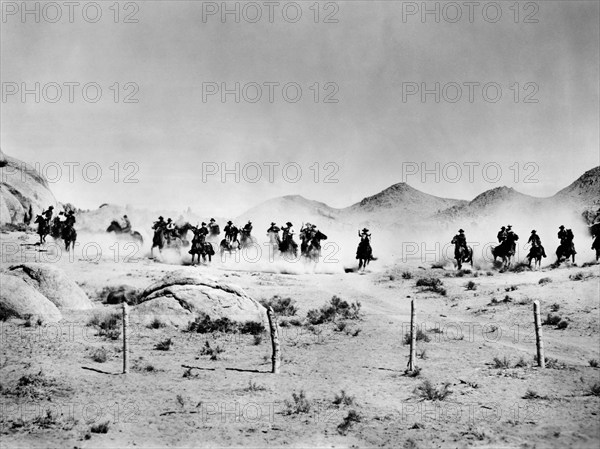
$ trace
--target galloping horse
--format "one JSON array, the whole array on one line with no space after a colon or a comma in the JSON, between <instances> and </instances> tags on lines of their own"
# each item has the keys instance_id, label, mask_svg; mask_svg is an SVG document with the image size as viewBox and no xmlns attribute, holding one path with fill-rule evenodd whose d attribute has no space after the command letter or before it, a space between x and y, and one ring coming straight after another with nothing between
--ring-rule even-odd
<instances>
[{"instance_id":1,"label":"galloping horse","mask_svg":"<svg viewBox=\"0 0 600 449\"><path fill-rule=\"evenodd\" d=\"M499 245L492 248L492 254L494 258L494 264L498 257L502 258L502 264L503 268L508 268L515 253L515 251L513 248L512 242L505 240Z\"/></svg>"},{"instance_id":2,"label":"galloping horse","mask_svg":"<svg viewBox=\"0 0 600 449\"><path fill-rule=\"evenodd\" d=\"M236 251L240 249L241 246L239 241L237 240L231 241L226 238L225 238L223 239L222 239L219 246L220 248L220 254L222 257L225 252L231 253Z\"/></svg>"},{"instance_id":3,"label":"galloping horse","mask_svg":"<svg viewBox=\"0 0 600 449\"><path fill-rule=\"evenodd\" d=\"M241 235L239 244L240 248L246 248L257 245L257 240L251 235L250 231L247 231L241 228L240 233Z\"/></svg>"},{"instance_id":4,"label":"galloping horse","mask_svg":"<svg viewBox=\"0 0 600 449\"><path fill-rule=\"evenodd\" d=\"M369 241L366 237L359 242L356 254L356 257L359 261L359 265L358 270L362 269L365 270L370 261L374 259L372 255L372 249Z\"/></svg>"},{"instance_id":5,"label":"galloping horse","mask_svg":"<svg viewBox=\"0 0 600 449\"><path fill-rule=\"evenodd\" d=\"M164 247L171 249L176 249L180 252L182 247L188 246L189 242L186 237L188 231L194 227L191 224L187 222L181 226L175 226L172 236L166 236L166 230L162 226L155 229L151 251L151 258L153 258L153 248L158 247L160 253Z\"/></svg>"},{"instance_id":6,"label":"galloping horse","mask_svg":"<svg viewBox=\"0 0 600 449\"><path fill-rule=\"evenodd\" d=\"M106 230L107 233L114 232L117 236L122 235L128 236L132 238L140 243L140 245L143 244L143 237L138 231L134 231L124 232L122 227L120 223L116 220L112 220L110 225Z\"/></svg>"},{"instance_id":7,"label":"galloping horse","mask_svg":"<svg viewBox=\"0 0 600 449\"><path fill-rule=\"evenodd\" d=\"M321 254L321 240L326 240L327 236L318 230L314 236L308 241L303 241L304 248L301 252L302 256L303 256L310 260L318 262Z\"/></svg>"},{"instance_id":8,"label":"galloping horse","mask_svg":"<svg viewBox=\"0 0 600 449\"><path fill-rule=\"evenodd\" d=\"M292 235L289 235L288 237L280 242L278 246L279 251L283 254L287 254L292 255L296 258L298 250L298 245L293 239Z\"/></svg>"},{"instance_id":9,"label":"galloping horse","mask_svg":"<svg viewBox=\"0 0 600 449\"><path fill-rule=\"evenodd\" d=\"M41 215L37 215L36 219L34 223L38 225L37 230L37 232L40 237L40 245L45 242L46 237L49 233L49 227L47 222L45 218Z\"/></svg>"},{"instance_id":10,"label":"galloping horse","mask_svg":"<svg viewBox=\"0 0 600 449\"><path fill-rule=\"evenodd\" d=\"M200 257L202 257L202 262L206 262L207 256L210 263L212 261L212 257L215 253L214 249L211 243L207 242L204 236L200 236L193 239L192 242L191 248L189 252L192 256L192 264L194 264L194 259L197 254L198 263L200 263Z\"/></svg>"},{"instance_id":11,"label":"galloping horse","mask_svg":"<svg viewBox=\"0 0 600 449\"><path fill-rule=\"evenodd\" d=\"M593 241L591 249L596 251L596 260L597 262L600 258L600 222L598 223L594 223L594 224L590 226L590 232L594 240Z\"/></svg>"},{"instance_id":12,"label":"galloping horse","mask_svg":"<svg viewBox=\"0 0 600 449\"><path fill-rule=\"evenodd\" d=\"M454 244L455 246L454 254L458 269L461 270L463 263L470 263L471 267L473 266L473 251L472 247L468 246L465 248L464 246L460 245L456 238L452 238L451 244Z\"/></svg>"},{"instance_id":13,"label":"galloping horse","mask_svg":"<svg viewBox=\"0 0 600 449\"><path fill-rule=\"evenodd\" d=\"M557 259L554 266L558 266L561 262L566 261L570 258L572 259L572 263L575 263L575 255L576 253L572 244L573 243L569 241L559 245L556 252Z\"/></svg>"},{"instance_id":14,"label":"galloping horse","mask_svg":"<svg viewBox=\"0 0 600 449\"><path fill-rule=\"evenodd\" d=\"M65 243L65 249L70 252L70 248L74 248L77 236L77 233L73 226L63 225L62 229L61 236Z\"/></svg>"},{"instance_id":15,"label":"galloping horse","mask_svg":"<svg viewBox=\"0 0 600 449\"><path fill-rule=\"evenodd\" d=\"M541 265L541 261L543 254L542 248L540 246L536 245L532 245L532 246L527 257L528 261L528 265L530 269L532 260L534 260L534 269L537 265L538 270L539 269Z\"/></svg>"}]
</instances>

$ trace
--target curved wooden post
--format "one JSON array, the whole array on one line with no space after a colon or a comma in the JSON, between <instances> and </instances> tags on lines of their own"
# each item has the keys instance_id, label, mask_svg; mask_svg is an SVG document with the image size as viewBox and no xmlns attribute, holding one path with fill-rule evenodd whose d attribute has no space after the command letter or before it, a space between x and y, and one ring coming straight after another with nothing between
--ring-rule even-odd
<instances>
[{"instance_id":1,"label":"curved wooden post","mask_svg":"<svg viewBox=\"0 0 600 449\"><path fill-rule=\"evenodd\" d=\"M123 335L123 374L127 374L129 371L128 348L128 339L129 315L128 305L126 301L123 301L122 306L122 310L123 314L122 319L123 323L123 327L122 331Z\"/></svg>"},{"instance_id":2,"label":"curved wooden post","mask_svg":"<svg viewBox=\"0 0 600 449\"><path fill-rule=\"evenodd\" d=\"M410 352L408 366L408 371L413 372L416 367L416 332L415 313L415 309L414 298L411 302L411 312L410 335Z\"/></svg>"},{"instance_id":3,"label":"curved wooden post","mask_svg":"<svg viewBox=\"0 0 600 449\"><path fill-rule=\"evenodd\" d=\"M537 354L538 364L539 368L545 368L545 361L543 343L542 334L542 330L540 316L540 304L537 299L533 304L534 318L534 322L536 337Z\"/></svg>"}]
</instances>

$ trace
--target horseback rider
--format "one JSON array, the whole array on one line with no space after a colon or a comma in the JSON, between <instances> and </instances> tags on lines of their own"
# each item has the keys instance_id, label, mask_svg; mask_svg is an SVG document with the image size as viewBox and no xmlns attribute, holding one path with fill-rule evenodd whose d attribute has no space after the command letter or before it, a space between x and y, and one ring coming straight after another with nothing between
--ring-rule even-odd
<instances>
[{"instance_id":1,"label":"horseback rider","mask_svg":"<svg viewBox=\"0 0 600 449\"><path fill-rule=\"evenodd\" d=\"M122 229L120 230L124 233L130 233L131 231L131 225L130 220L129 220L127 215L123 215L123 222L121 227Z\"/></svg>"},{"instance_id":2,"label":"horseback rider","mask_svg":"<svg viewBox=\"0 0 600 449\"><path fill-rule=\"evenodd\" d=\"M48 228L50 227L51 221L53 215L53 211L54 207L51 205L50 205L47 210L43 211L42 214L42 215L46 221Z\"/></svg>"},{"instance_id":3,"label":"horseback rider","mask_svg":"<svg viewBox=\"0 0 600 449\"><path fill-rule=\"evenodd\" d=\"M513 231L512 230L512 225L507 225L506 230L506 242L510 244L510 248L514 253L516 250L516 242L519 238L517 234Z\"/></svg>"},{"instance_id":4,"label":"horseback rider","mask_svg":"<svg viewBox=\"0 0 600 449\"><path fill-rule=\"evenodd\" d=\"M293 225L292 223L288 221L285 227L284 225L281 229L282 233L282 241L285 242L292 240L294 233L293 228L292 230Z\"/></svg>"},{"instance_id":5,"label":"horseback rider","mask_svg":"<svg viewBox=\"0 0 600 449\"><path fill-rule=\"evenodd\" d=\"M528 240L528 243L530 243L532 247L532 249L538 247L541 249L542 255L544 258L547 257L545 251L544 247L542 246L540 237L539 236L536 232L536 230L532 230L530 236ZM531 255L531 250L530 253Z\"/></svg>"},{"instance_id":6,"label":"horseback rider","mask_svg":"<svg viewBox=\"0 0 600 449\"><path fill-rule=\"evenodd\" d=\"M194 227L193 229L192 248L188 251L191 255L194 251L194 246L203 245L209 232L205 222L202 222L200 227Z\"/></svg>"},{"instance_id":7,"label":"horseback rider","mask_svg":"<svg viewBox=\"0 0 600 449\"><path fill-rule=\"evenodd\" d=\"M371 238L371 234L370 234L368 229L364 227L362 231L358 230L358 235L361 240L361 243L365 241L369 242Z\"/></svg>"},{"instance_id":8,"label":"horseback rider","mask_svg":"<svg viewBox=\"0 0 600 449\"><path fill-rule=\"evenodd\" d=\"M498 242L501 243L506 240L507 233L506 231L506 227L504 226L503 225L497 235Z\"/></svg>"},{"instance_id":9,"label":"horseback rider","mask_svg":"<svg viewBox=\"0 0 600 449\"><path fill-rule=\"evenodd\" d=\"M360 259L362 258L371 259L372 254L372 250L370 246L371 235L366 227L362 231L358 230L358 235L360 239L360 242L357 248L356 255L356 259ZM365 250L365 254L361 254L361 250Z\"/></svg>"},{"instance_id":10,"label":"horseback rider","mask_svg":"<svg viewBox=\"0 0 600 449\"><path fill-rule=\"evenodd\" d=\"M451 244L455 244L455 258L458 259L461 257L460 250L462 247L467 253L468 251L467 240L463 229L459 229L458 234L454 236L451 242Z\"/></svg>"},{"instance_id":11,"label":"horseback rider","mask_svg":"<svg viewBox=\"0 0 600 449\"><path fill-rule=\"evenodd\" d=\"M224 228L225 236L226 239L230 244L236 241L237 241L237 236L239 231L237 227L233 225L232 221L231 220L227 222L227 226Z\"/></svg>"},{"instance_id":12,"label":"horseback rider","mask_svg":"<svg viewBox=\"0 0 600 449\"><path fill-rule=\"evenodd\" d=\"M574 241L574 235L571 229L567 229L566 232L566 242L567 246L571 249L572 254L577 254L576 250L575 249L573 239Z\"/></svg>"},{"instance_id":13,"label":"horseback rider","mask_svg":"<svg viewBox=\"0 0 600 449\"><path fill-rule=\"evenodd\" d=\"M567 239L567 233L564 225L560 225L559 227L559 231L557 234L557 236L560 241L561 245L564 245Z\"/></svg>"},{"instance_id":14,"label":"horseback rider","mask_svg":"<svg viewBox=\"0 0 600 449\"><path fill-rule=\"evenodd\" d=\"M66 215L66 220L65 218L64 226L67 228L73 227L76 222L76 219L73 210L69 210Z\"/></svg>"},{"instance_id":15,"label":"horseback rider","mask_svg":"<svg viewBox=\"0 0 600 449\"><path fill-rule=\"evenodd\" d=\"M60 235L61 230L63 221L62 217L64 213L61 211L54 219L52 224L51 233L54 235Z\"/></svg>"},{"instance_id":16,"label":"horseback rider","mask_svg":"<svg viewBox=\"0 0 600 449\"><path fill-rule=\"evenodd\" d=\"M166 227L166 223L164 220L163 216L159 216L157 221L155 221L152 227L153 230L155 231L164 230Z\"/></svg>"},{"instance_id":17,"label":"horseback rider","mask_svg":"<svg viewBox=\"0 0 600 449\"><path fill-rule=\"evenodd\" d=\"M174 239L175 239L176 235L175 234L176 229L175 224L169 216L165 224L165 235L167 239L168 243L169 242Z\"/></svg>"},{"instance_id":18,"label":"horseback rider","mask_svg":"<svg viewBox=\"0 0 600 449\"><path fill-rule=\"evenodd\" d=\"M216 222L214 218L211 218L209 221L208 229L211 236L218 236L220 233L220 228L218 224Z\"/></svg>"},{"instance_id":19,"label":"horseback rider","mask_svg":"<svg viewBox=\"0 0 600 449\"><path fill-rule=\"evenodd\" d=\"M253 228L252 223L250 219L246 225L245 224L242 230L247 236L249 236Z\"/></svg>"},{"instance_id":20,"label":"horseback rider","mask_svg":"<svg viewBox=\"0 0 600 449\"><path fill-rule=\"evenodd\" d=\"M270 226L267 230L267 236L274 235L277 243L277 245L281 245L281 240L279 234L279 233L281 229L277 226L275 222L271 222Z\"/></svg>"}]
</instances>

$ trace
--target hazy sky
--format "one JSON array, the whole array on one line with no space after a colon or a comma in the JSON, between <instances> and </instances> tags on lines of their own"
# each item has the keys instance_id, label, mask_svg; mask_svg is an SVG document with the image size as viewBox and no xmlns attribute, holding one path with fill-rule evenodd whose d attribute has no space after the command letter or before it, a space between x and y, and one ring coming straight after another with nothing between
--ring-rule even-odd
<instances>
[{"instance_id":1,"label":"hazy sky","mask_svg":"<svg viewBox=\"0 0 600 449\"><path fill-rule=\"evenodd\" d=\"M91 209L105 202L160 208L191 208L213 214L236 214L265 199L286 194L298 194L342 208L402 180L423 191L440 196L470 199L487 189L503 185L537 196L550 196L599 163L599 1L551 1L519 3L517 22L513 2L499 2L502 16L494 23L498 10L482 1L471 17L465 3L426 2L431 9L440 8L439 24L433 15L410 14L423 3L379 1L321 2L316 24L314 1L298 2L302 17L292 24L299 8L284 1L274 6L273 24L266 3L227 2L229 9L240 8L239 24L233 14L220 18L221 2L161 1L121 3L117 24L112 0L99 2L103 16L95 23L86 22L81 10L88 2L80 2L70 23L68 6L58 2L63 17L51 24L59 10L42 2L27 2L31 10L40 4L40 24L32 13L22 20L21 2L2 2L1 41L1 147L7 154L44 167L48 176L56 176L56 164L62 166L62 177L51 186L59 200ZM440 162L439 183L431 173L423 183L420 174L403 179L403 169L432 168ZM231 93L222 101L220 93L203 97L213 87L234 90L239 82L239 104ZM221 163L233 170L240 162L240 183L230 173L222 183ZM97 92L91 83L84 100L82 85L95 82L103 90L97 102L90 102ZM416 88L434 90L438 82L440 98L436 103L434 93L407 95ZM35 90L35 82L41 83L39 104L33 93L21 98L22 87ZM103 169L98 182L87 182L81 168L88 163L87 180L98 177L94 166ZM68 163L79 162L70 183ZM220 173L202 179L206 170L217 167ZM97 11L88 6L86 19L93 21ZM274 183L269 178L268 163L274 164ZM453 4L461 7L462 17L453 24L457 11ZM55 82L61 87L62 97L53 103L57 91ZM475 162L472 181L466 163ZM73 103L69 102L69 82L73 82ZM253 22L259 5L263 17ZM127 93L138 103L124 103ZM253 103L259 85L263 96ZM303 91L294 103L296 85ZM123 23L128 14L138 23ZM139 183L124 183L127 174ZM324 183L327 174L338 183ZM338 103L323 102L327 94ZM269 84L273 90L273 103L269 101ZM494 103L498 86L502 96ZM115 103L116 81L120 95ZM464 170L459 178L456 163Z\"/></svg>"}]
</instances>

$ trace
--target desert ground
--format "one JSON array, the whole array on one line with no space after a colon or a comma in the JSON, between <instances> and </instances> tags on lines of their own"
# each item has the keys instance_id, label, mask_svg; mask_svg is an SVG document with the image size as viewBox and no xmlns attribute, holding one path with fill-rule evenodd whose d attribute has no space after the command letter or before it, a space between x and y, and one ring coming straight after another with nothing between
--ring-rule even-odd
<instances>
[{"instance_id":1,"label":"desert ground","mask_svg":"<svg viewBox=\"0 0 600 449\"><path fill-rule=\"evenodd\" d=\"M445 447L596 448L600 442L599 265L583 260L554 269L504 271L477 264L459 272L450 264L440 267L425 261L376 260L363 272L346 272L341 264L287 268L284 262L254 264L214 259L208 266L153 261L144 253L132 258L107 254L92 261L77 253L46 261L33 233L3 232L2 242L16 242L28 251L2 255L2 269L27 261L51 263L65 271L97 304L94 312L65 314L58 324L11 318L1 322L2 447L387 447L426 448ZM131 322L129 344L130 373L122 374L122 342L118 332L114 340L90 323L94 314L120 311L122 306L104 304L107 291L124 284L141 289L175 269L199 272L239 286L254 299L291 298L297 310L293 316L278 316L282 358L281 373L271 374L271 345L268 329L259 335L216 332L202 334L171 326L144 326ZM334 296L360 307L359 317L337 317L316 326L307 323L307 312L327 305ZM536 299L541 303L542 319L555 323L542 326L547 368L537 368L532 305ZM416 372L406 373L409 349L404 340L409 329L411 300L415 301L419 337ZM434 290L416 284L421 279L439 278L441 282ZM155 349L157 344L172 339L166 350ZM223 350L207 354L206 345Z\"/></svg>"}]
</instances>

